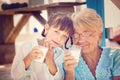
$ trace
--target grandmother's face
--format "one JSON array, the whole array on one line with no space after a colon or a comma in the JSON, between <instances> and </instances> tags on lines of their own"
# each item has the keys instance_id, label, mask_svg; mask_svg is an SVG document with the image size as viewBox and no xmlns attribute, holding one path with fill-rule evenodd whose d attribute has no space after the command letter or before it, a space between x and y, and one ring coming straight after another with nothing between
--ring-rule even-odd
<instances>
[{"instance_id":1,"label":"grandmother's face","mask_svg":"<svg viewBox=\"0 0 120 80\"><path fill-rule=\"evenodd\" d=\"M90 52L97 48L99 44L101 39L101 35L96 32L95 30L91 30L85 27L78 27L75 29L75 33L73 38L74 40L74 44L75 44L81 47L82 49L83 54L85 52Z\"/></svg>"}]
</instances>

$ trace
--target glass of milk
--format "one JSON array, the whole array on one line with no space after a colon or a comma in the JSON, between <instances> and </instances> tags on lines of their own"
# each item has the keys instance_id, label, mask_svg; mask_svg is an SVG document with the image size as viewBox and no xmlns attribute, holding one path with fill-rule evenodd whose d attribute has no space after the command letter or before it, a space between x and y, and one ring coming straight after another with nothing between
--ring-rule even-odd
<instances>
[{"instance_id":1,"label":"glass of milk","mask_svg":"<svg viewBox=\"0 0 120 80\"><path fill-rule=\"evenodd\" d=\"M76 45L74 45L68 50L71 52L71 56L73 56L77 61L78 62L79 62L79 58L81 53L81 48Z\"/></svg>"},{"instance_id":2,"label":"glass of milk","mask_svg":"<svg viewBox=\"0 0 120 80\"><path fill-rule=\"evenodd\" d=\"M42 62L40 63L44 62L44 59L48 50L48 48L43 46L40 46L41 51L43 52L43 56L37 59L35 59L35 61L40 62Z\"/></svg>"},{"instance_id":3,"label":"glass of milk","mask_svg":"<svg viewBox=\"0 0 120 80\"><path fill-rule=\"evenodd\" d=\"M41 51L42 51L43 55L43 56L37 59L35 59L35 61L43 63L47 52L48 50L48 48L42 45L40 45L38 44L38 40L35 40L32 44L32 46L39 46Z\"/></svg>"}]
</instances>

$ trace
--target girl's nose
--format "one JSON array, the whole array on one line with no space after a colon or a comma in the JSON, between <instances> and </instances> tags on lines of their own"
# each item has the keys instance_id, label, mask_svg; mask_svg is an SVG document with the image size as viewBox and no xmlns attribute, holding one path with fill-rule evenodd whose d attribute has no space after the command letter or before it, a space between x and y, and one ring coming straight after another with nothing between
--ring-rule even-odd
<instances>
[{"instance_id":1,"label":"girl's nose","mask_svg":"<svg viewBox=\"0 0 120 80\"><path fill-rule=\"evenodd\" d=\"M62 39L62 37L58 36L57 40L60 42Z\"/></svg>"}]
</instances>

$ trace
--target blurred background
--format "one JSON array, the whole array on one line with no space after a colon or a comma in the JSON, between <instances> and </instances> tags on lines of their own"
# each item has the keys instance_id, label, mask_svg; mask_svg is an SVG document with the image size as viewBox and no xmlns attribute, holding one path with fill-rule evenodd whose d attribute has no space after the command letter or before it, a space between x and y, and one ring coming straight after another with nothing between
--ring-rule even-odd
<instances>
[{"instance_id":1,"label":"blurred background","mask_svg":"<svg viewBox=\"0 0 120 80\"><path fill-rule=\"evenodd\" d=\"M29 8L29 6L30 6L34 7L48 4L60 2L86 2L86 4L77 6L74 7L74 11L78 11L88 7L91 8L95 9L100 15L102 17L104 25L103 39L101 43L101 46L106 47L115 47L120 48L120 44L119 46L116 42L110 42L109 39L114 37L115 36L120 34L120 0L0 0L0 7L1 7L2 7L1 5L4 3L10 4L15 3L27 3ZM6 43L2 42L2 38L3 36L1 33L0 36L1 37L0 40L1 40L0 45L0 80L12 80L10 74L10 70L11 66L14 56L14 55L18 53L20 49L19 49L22 44L33 39L39 38L41 37L41 33L44 27L34 16L30 16L30 17L23 27L20 31L20 32L15 39L15 41L14 42ZM20 20L23 16L23 14L14 14L13 17L13 27L16 27L18 24ZM2 27L5 23L1 20L4 19L4 15L3 15L5 10L4 10L1 8L0 8L0 27L1 27L0 31L2 34L2 30L5 29ZM42 10L40 14L46 21L48 18L48 14L47 10ZM7 27L8 26L4 27L7 28ZM11 10L12 12L12 9Z\"/></svg>"}]
</instances>

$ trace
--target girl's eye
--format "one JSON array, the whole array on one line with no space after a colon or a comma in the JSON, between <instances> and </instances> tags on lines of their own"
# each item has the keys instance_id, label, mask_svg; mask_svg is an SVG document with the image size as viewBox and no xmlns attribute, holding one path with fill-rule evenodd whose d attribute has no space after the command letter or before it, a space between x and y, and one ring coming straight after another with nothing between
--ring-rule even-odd
<instances>
[{"instance_id":1,"label":"girl's eye","mask_svg":"<svg viewBox=\"0 0 120 80\"><path fill-rule=\"evenodd\" d=\"M63 38L66 39L69 37L65 35L64 36L63 34Z\"/></svg>"},{"instance_id":2,"label":"girl's eye","mask_svg":"<svg viewBox=\"0 0 120 80\"><path fill-rule=\"evenodd\" d=\"M54 32L58 34L59 32L55 30Z\"/></svg>"},{"instance_id":3,"label":"girl's eye","mask_svg":"<svg viewBox=\"0 0 120 80\"><path fill-rule=\"evenodd\" d=\"M57 33L58 33L58 31L54 31Z\"/></svg>"}]
</instances>

